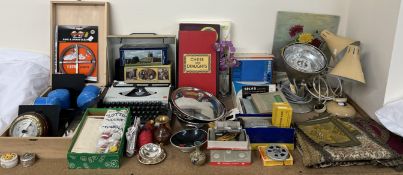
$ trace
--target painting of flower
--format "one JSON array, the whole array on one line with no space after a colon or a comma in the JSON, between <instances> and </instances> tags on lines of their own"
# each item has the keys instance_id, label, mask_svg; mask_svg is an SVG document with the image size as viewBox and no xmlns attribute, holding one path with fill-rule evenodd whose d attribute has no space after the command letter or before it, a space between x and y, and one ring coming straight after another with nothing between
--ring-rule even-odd
<instances>
[{"instance_id":1,"label":"painting of flower","mask_svg":"<svg viewBox=\"0 0 403 175\"><path fill-rule=\"evenodd\" d=\"M313 35L310 33L303 33L299 35L297 41L303 43L309 43L313 41L314 39Z\"/></svg>"}]
</instances>

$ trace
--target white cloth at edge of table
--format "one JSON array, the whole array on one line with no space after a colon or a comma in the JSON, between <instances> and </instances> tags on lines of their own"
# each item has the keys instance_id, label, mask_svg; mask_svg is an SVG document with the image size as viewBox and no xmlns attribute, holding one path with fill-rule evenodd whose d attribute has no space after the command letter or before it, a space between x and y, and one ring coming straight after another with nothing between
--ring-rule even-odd
<instances>
[{"instance_id":1,"label":"white cloth at edge of table","mask_svg":"<svg viewBox=\"0 0 403 175\"><path fill-rule=\"evenodd\" d=\"M35 98L39 96L49 85L50 65L49 57L43 54L28 51L4 48L0 48L0 114L0 135L3 134L18 114L18 106L24 104L32 104Z\"/></svg>"},{"instance_id":2,"label":"white cloth at edge of table","mask_svg":"<svg viewBox=\"0 0 403 175\"><path fill-rule=\"evenodd\" d=\"M375 112L376 117L381 124L390 131L402 137L403 137L403 99L399 99L401 100L394 101L386 104L380 109Z\"/></svg>"}]
</instances>

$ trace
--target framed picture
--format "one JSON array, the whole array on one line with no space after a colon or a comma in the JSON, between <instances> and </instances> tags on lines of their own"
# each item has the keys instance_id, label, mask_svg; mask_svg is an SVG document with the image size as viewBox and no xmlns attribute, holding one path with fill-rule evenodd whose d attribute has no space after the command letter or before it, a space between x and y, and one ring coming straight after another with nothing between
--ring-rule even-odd
<instances>
[{"instance_id":1,"label":"framed picture","mask_svg":"<svg viewBox=\"0 0 403 175\"><path fill-rule=\"evenodd\" d=\"M171 83L171 65L158 65L154 66L125 66L124 71L124 81L127 83L138 83L142 84L142 83L146 84L161 83Z\"/></svg>"}]
</instances>

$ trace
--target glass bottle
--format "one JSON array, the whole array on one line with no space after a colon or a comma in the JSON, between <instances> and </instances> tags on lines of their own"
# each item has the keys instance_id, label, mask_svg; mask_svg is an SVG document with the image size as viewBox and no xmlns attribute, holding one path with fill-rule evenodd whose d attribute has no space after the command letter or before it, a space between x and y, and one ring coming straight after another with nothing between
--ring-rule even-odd
<instances>
[{"instance_id":1,"label":"glass bottle","mask_svg":"<svg viewBox=\"0 0 403 175\"><path fill-rule=\"evenodd\" d=\"M158 144L163 145L167 144L171 136L171 130L166 126L168 125L162 124L157 124L156 129L155 128L153 135L154 133L154 141Z\"/></svg>"}]
</instances>

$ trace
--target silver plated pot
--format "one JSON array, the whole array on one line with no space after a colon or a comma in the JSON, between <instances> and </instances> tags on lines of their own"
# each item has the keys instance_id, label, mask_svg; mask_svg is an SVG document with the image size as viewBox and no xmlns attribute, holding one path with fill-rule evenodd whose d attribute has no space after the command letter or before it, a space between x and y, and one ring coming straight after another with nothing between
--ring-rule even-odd
<instances>
[{"instance_id":1,"label":"silver plated pot","mask_svg":"<svg viewBox=\"0 0 403 175\"><path fill-rule=\"evenodd\" d=\"M174 113L178 118L182 122L193 124L206 124L224 118L226 110L224 104L217 99L216 97L209 93L194 87L182 87L175 90L171 95L171 101Z\"/></svg>"}]
</instances>

